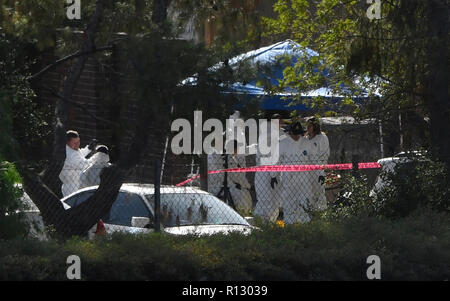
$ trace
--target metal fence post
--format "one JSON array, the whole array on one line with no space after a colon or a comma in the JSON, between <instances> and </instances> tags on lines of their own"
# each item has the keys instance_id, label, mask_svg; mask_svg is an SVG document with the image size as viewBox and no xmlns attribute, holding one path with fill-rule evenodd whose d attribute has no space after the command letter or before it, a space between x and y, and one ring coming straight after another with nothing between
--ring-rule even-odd
<instances>
[{"instance_id":1,"label":"metal fence post","mask_svg":"<svg viewBox=\"0 0 450 301\"><path fill-rule=\"evenodd\" d=\"M228 204L229 204L229 198L228 181L228 172L225 172L224 175L223 190L224 188L224 199L223 201ZM228 169L228 156L229 155L225 154L224 161L224 168L227 169Z\"/></svg>"},{"instance_id":2,"label":"metal fence post","mask_svg":"<svg viewBox=\"0 0 450 301\"><path fill-rule=\"evenodd\" d=\"M200 159L201 157L200 166L200 181L201 189L205 191L208 191L208 158L206 154L201 154Z\"/></svg>"},{"instance_id":3,"label":"metal fence post","mask_svg":"<svg viewBox=\"0 0 450 301\"><path fill-rule=\"evenodd\" d=\"M359 176L358 175L359 165L358 167L359 161L359 156L357 155L353 155L352 158L352 172L355 177Z\"/></svg>"},{"instance_id":4,"label":"metal fence post","mask_svg":"<svg viewBox=\"0 0 450 301\"><path fill-rule=\"evenodd\" d=\"M160 179L161 169L159 161L155 160L155 175L154 180L155 178L154 189L154 198L155 202L154 204L155 220L154 222L155 232L160 232Z\"/></svg>"},{"instance_id":5,"label":"metal fence post","mask_svg":"<svg viewBox=\"0 0 450 301\"><path fill-rule=\"evenodd\" d=\"M233 197L230 192L228 184L228 172L225 172L224 175L223 189L224 197L224 202L226 203L234 209L236 210L235 204L233 198ZM229 159L228 154L225 154L224 161L224 168L227 169L229 168Z\"/></svg>"}]
</instances>

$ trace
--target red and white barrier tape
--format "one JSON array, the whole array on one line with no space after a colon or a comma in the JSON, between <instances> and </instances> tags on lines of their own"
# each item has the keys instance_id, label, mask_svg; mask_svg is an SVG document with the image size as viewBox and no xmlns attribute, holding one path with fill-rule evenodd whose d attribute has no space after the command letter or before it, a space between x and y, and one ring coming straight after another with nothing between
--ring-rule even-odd
<instances>
[{"instance_id":1,"label":"red and white barrier tape","mask_svg":"<svg viewBox=\"0 0 450 301\"><path fill-rule=\"evenodd\" d=\"M353 163L346 163L344 164L338 164L316 165L283 165L263 166L259 166L243 168L235 168L231 169L217 170L209 171L208 174L212 174L226 172L295 172L302 171L327 170L349 170L353 168ZM362 169L381 168L380 164L376 162L367 162L365 163L358 163L358 169ZM200 177L200 174L175 185L177 186L182 186Z\"/></svg>"}]
</instances>

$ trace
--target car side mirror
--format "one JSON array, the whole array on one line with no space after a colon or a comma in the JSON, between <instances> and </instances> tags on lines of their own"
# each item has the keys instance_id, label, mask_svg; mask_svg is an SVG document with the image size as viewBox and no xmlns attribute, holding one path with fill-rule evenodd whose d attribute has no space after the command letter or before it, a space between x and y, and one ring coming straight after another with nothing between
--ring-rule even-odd
<instances>
[{"instance_id":1,"label":"car side mirror","mask_svg":"<svg viewBox=\"0 0 450 301\"><path fill-rule=\"evenodd\" d=\"M146 217L132 217L131 224L132 227L145 228L151 228L153 227L153 223L150 218Z\"/></svg>"},{"instance_id":2,"label":"car side mirror","mask_svg":"<svg viewBox=\"0 0 450 301\"><path fill-rule=\"evenodd\" d=\"M252 217L246 216L248 217L244 217L244 218L249 224L253 226L254 224L254 217Z\"/></svg>"}]
</instances>

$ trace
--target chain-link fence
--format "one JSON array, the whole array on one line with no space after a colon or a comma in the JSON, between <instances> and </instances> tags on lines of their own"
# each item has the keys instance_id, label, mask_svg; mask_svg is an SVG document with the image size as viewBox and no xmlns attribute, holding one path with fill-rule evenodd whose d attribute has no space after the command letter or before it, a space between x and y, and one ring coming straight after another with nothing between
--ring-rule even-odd
<instances>
[{"instance_id":1,"label":"chain-link fence","mask_svg":"<svg viewBox=\"0 0 450 301\"><path fill-rule=\"evenodd\" d=\"M280 158L279 163L271 166L248 166L245 161L256 161L251 156L233 155L209 155L208 166L210 171L228 169L232 169L228 172L212 173L208 174L208 191L228 204L243 216L249 216L258 217L271 222L282 220L286 223L309 222L311 211L327 209L327 202L334 202L342 187L341 175L349 172L348 167L343 170L337 170L339 166L334 170L328 170L322 167L326 162L322 159L307 159L302 155L287 155Z\"/></svg>"},{"instance_id":2,"label":"chain-link fence","mask_svg":"<svg viewBox=\"0 0 450 301\"><path fill-rule=\"evenodd\" d=\"M258 155L236 155L218 154L208 155L206 161L199 160L200 156L193 156L190 164L173 163L169 160L162 166L160 162L155 162L152 167L145 170L145 176L151 174L154 181L151 185L144 177L139 181L139 172L134 172L130 178L124 180L118 193L108 194L116 188L104 188L105 196L103 202L107 202L109 198L114 198L102 218L89 221L92 225L88 235L117 232L142 233L161 231L177 234L198 233L209 233L233 231L246 231L251 228L252 221L256 218L269 222L281 221L287 224L310 222L314 211L327 209L327 204L335 201L342 188L341 177L358 167L358 162L343 164L329 164L324 156L314 156L304 152L298 152L294 149L282 154L270 166ZM76 208L96 194L101 180L103 170L111 165L103 154L98 152L79 166L70 163L69 157L59 175L62 185L62 202L66 211ZM178 170L184 180L173 183L161 182L163 167L167 170ZM200 175L201 165L207 162L206 174ZM202 184L201 177L206 179Z\"/></svg>"}]
</instances>

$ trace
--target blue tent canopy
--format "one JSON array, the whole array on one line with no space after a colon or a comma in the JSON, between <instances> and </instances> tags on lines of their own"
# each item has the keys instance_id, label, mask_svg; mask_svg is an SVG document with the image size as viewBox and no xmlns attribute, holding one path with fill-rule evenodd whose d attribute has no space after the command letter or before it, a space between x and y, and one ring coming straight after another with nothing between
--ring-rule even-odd
<instances>
[{"instance_id":1,"label":"blue tent canopy","mask_svg":"<svg viewBox=\"0 0 450 301\"><path fill-rule=\"evenodd\" d=\"M228 61L228 65L234 70L239 69L242 63L250 63L250 65L260 67L254 79L246 83L237 82L224 88L224 93L232 95L239 99L238 110L252 100L257 100L261 109L266 110L288 110L311 111L311 108L304 104L300 103L294 101L294 97L305 100L317 97L325 97L330 106L329 109L338 109L334 106L347 96L336 94L331 87L326 86L306 92L298 93L294 90L289 88L284 89L281 93L268 93L260 83L262 82L267 83L272 86L278 86L283 76L283 71L288 65L293 66L300 60L308 60L320 54L310 49L303 47L290 39L236 56ZM353 101L360 103L367 97L368 93L364 89L360 89L360 97L352 97ZM196 85L196 77L191 77L180 83L183 85ZM322 75L332 79L332 73L327 70L321 70ZM223 63L219 63L209 69L213 71L223 67ZM341 86L342 90L345 91L345 86Z\"/></svg>"},{"instance_id":2,"label":"blue tent canopy","mask_svg":"<svg viewBox=\"0 0 450 301\"><path fill-rule=\"evenodd\" d=\"M228 64L233 68L237 66L244 61L254 65L269 66L271 72L258 72L257 77L253 80L247 83L235 83L229 87L225 93L231 93L239 98L241 106L252 99L258 99L261 109L270 110L290 110L309 111L310 109L305 105L297 102L293 102L293 97L298 95L294 90L287 88L281 93L270 94L258 83L262 81L267 82L274 86L278 86L280 81L283 77L283 71L287 66L281 58L288 56L290 59L290 66L294 66L299 59L306 60L319 54L311 49L303 47L291 40L287 40L242 54L231 59ZM326 97L328 102L336 104L345 97L334 93L330 87L322 87L317 89L300 94L301 99L317 97ZM363 92L363 97L353 98L353 100L359 102L368 94ZM330 72L323 70L321 74L327 77L331 77Z\"/></svg>"}]
</instances>

